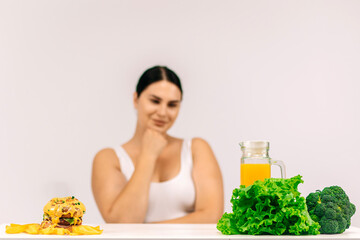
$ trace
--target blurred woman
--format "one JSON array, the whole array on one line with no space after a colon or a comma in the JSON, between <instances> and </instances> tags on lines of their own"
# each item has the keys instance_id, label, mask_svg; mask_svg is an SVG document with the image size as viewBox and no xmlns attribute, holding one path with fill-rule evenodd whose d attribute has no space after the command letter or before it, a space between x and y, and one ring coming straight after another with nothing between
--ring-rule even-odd
<instances>
[{"instance_id":1,"label":"blurred woman","mask_svg":"<svg viewBox=\"0 0 360 240\"><path fill-rule=\"evenodd\" d=\"M100 150L96 155L93 162L92 177L92 188L95 200L104 220L109 223L216 223L223 213L223 186L221 173L217 161L209 144L201 138L183 139L171 136L167 133L176 120L180 109L183 93L180 80L174 72L166 67L156 66L145 71L140 78L133 96L133 103L137 113L137 122L135 132L132 138L123 145Z\"/></svg>"}]
</instances>

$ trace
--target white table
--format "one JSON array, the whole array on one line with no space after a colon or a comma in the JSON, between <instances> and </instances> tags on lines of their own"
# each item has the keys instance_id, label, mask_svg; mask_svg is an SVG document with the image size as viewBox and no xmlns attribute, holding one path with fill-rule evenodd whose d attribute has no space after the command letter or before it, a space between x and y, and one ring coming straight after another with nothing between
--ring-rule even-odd
<instances>
[{"instance_id":1,"label":"white table","mask_svg":"<svg viewBox=\"0 0 360 240\"><path fill-rule=\"evenodd\" d=\"M21 234L5 234L5 223L0 226L0 240L13 239L21 240L19 239L67 239L71 238L78 239L107 239L111 240L122 239L127 239L131 240L140 239L150 239L152 240L159 239L163 240L168 239L176 240L185 239L198 239L196 240L205 239L239 239L243 240L278 239L284 240L317 239L327 240L338 239L346 240L350 239L354 240L355 239L360 240L360 228L355 227L351 227L341 234L327 235L322 234L318 235L294 236L285 236L263 235L259 236L243 235L222 235L216 228L216 224L105 224L99 226L105 231L100 235L76 236L39 235ZM97 226L92 224L86 224L88 225Z\"/></svg>"}]
</instances>

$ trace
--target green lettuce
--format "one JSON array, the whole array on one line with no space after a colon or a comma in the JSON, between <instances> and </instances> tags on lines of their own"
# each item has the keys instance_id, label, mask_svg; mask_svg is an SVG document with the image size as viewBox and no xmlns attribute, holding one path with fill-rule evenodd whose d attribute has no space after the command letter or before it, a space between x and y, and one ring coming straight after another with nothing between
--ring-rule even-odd
<instances>
[{"instance_id":1,"label":"green lettuce","mask_svg":"<svg viewBox=\"0 0 360 240\"><path fill-rule=\"evenodd\" d=\"M302 177L299 175L289 179L271 178L261 181L257 181L252 185L247 187L243 186L234 189L231 201L233 213L224 213L217 225L217 229L226 235L237 234L241 234L258 235L263 234L280 235L284 234L297 235L314 235L319 234L320 225L316 222L312 220L308 212L305 198L300 196L300 192L297 189L298 185L303 182Z\"/></svg>"},{"instance_id":2,"label":"green lettuce","mask_svg":"<svg viewBox=\"0 0 360 240\"><path fill-rule=\"evenodd\" d=\"M70 224L70 225L74 225L74 218L62 218Z\"/></svg>"}]
</instances>

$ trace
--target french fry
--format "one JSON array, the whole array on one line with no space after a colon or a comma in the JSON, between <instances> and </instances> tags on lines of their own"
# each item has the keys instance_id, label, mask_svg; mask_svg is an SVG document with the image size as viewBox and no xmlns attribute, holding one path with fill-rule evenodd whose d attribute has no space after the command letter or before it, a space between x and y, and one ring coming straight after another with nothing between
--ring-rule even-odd
<instances>
[{"instance_id":1,"label":"french fry","mask_svg":"<svg viewBox=\"0 0 360 240\"><path fill-rule=\"evenodd\" d=\"M40 225L38 224L28 224L28 225L24 232L25 232L29 234L38 234L40 227Z\"/></svg>"},{"instance_id":2,"label":"french fry","mask_svg":"<svg viewBox=\"0 0 360 240\"><path fill-rule=\"evenodd\" d=\"M78 233L80 235L93 235L100 234L103 232L101 231L99 226L95 227L85 225L81 225L79 226L74 226L73 229L72 233Z\"/></svg>"},{"instance_id":3,"label":"french fry","mask_svg":"<svg viewBox=\"0 0 360 240\"><path fill-rule=\"evenodd\" d=\"M5 232L9 234L13 234L25 232L27 228L31 225L37 225L35 224L26 224L22 225L18 224L10 224L10 226L6 226L6 230Z\"/></svg>"},{"instance_id":4,"label":"french fry","mask_svg":"<svg viewBox=\"0 0 360 240\"><path fill-rule=\"evenodd\" d=\"M84 225L74 226L70 229L72 230L61 228L56 228L52 226L46 228L42 228L41 229L40 224L26 224L22 225L18 224L10 224L10 226L6 226L6 233L11 234L24 233L33 234L54 235L94 235L101 234L104 230L100 230L100 226L92 227L93 226Z\"/></svg>"}]
</instances>

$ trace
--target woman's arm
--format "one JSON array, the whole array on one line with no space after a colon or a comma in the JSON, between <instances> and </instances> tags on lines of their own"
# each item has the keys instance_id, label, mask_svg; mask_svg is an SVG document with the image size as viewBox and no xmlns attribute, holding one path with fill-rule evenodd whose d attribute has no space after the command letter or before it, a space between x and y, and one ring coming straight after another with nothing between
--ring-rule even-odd
<instances>
[{"instance_id":1,"label":"woman's arm","mask_svg":"<svg viewBox=\"0 0 360 240\"><path fill-rule=\"evenodd\" d=\"M119 161L113 149L103 149L95 157L93 162L92 177L92 188L95 200L102 215L105 221L109 223L140 223L144 222L148 204L149 186L151 180L154 164L151 164L151 159L148 159L144 156L140 156L137 162L136 170L130 180L127 183L123 174L120 170L120 166Z\"/></svg>"},{"instance_id":2,"label":"woman's arm","mask_svg":"<svg viewBox=\"0 0 360 240\"><path fill-rule=\"evenodd\" d=\"M224 206L223 187L223 183L220 169L212 150L208 143L204 140L200 138L194 138L192 142L193 162L193 177L195 185L196 194L195 207L195 211L183 217L160 222L158 223L215 223L219 220L223 213Z\"/></svg>"},{"instance_id":3,"label":"woman's arm","mask_svg":"<svg viewBox=\"0 0 360 240\"><path fill-rule=\"evenodd\" d=\"M143 223L147 212L150 184L158 156L167 143L166 139L160 134L152 130L147 130L144 135L139 156L136 160L135 170L128 182L121 171L119 161L113 149L105 149L100 151L95 157L93 162L92 177L92 188L95 200L102 215L105 221L109 223Z\"/></svg>"}]
</instances>

